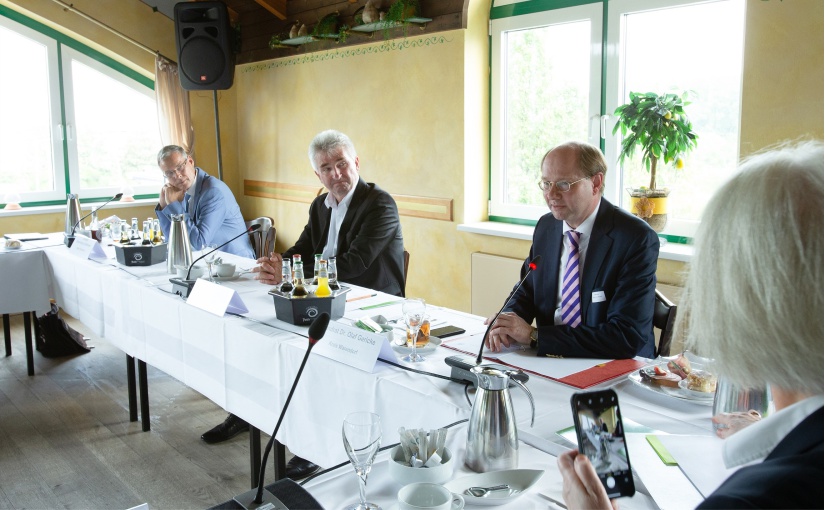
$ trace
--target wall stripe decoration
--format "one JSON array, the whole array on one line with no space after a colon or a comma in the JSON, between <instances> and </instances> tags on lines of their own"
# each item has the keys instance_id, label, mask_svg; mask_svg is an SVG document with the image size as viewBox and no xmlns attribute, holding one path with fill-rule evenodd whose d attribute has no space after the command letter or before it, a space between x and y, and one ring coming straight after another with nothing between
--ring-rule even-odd
<instances>
[{"instance_id":1,"label":"wall stripe decoration","mask_svg":"<svg viewBox=\"0 0 825 510\"><path fill-rule=\"evenodd\" d=\"M244 180L244 195L265 198L298 202L309 204L323 190L316 186L312 186L253 180ZM453 221L453 199L393 194L400 215L448 221Z\"/></svg>"}]
</instances>

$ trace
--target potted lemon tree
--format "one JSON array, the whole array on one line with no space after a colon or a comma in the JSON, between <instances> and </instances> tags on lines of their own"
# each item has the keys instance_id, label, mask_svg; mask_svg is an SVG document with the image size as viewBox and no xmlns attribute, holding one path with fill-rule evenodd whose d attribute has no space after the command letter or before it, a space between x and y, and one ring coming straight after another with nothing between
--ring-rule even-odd
<instances>
[{"instance_id":1,"label":"potted lemon tree","mask_svg":"<svg viewBox=\"0 0 825 510\"><path fill-rule=\"evenodd\" d=\"M618 107L613 114L619 118L613 130L614 135L621 129L622 139L619 160L620 165L628 158L632 158L638 148L641 152L641 159L650 175L649 186L627 189L631 196L631 209L633 213L646 220L657 233L663 231L667 221L667 198L671 190L657 187L657 171L662 163L666 165L671 164L679 170L684 166L684 157L697 146L697 136L693 131L692 125L683 108L690 103L686 101L687 93L680 95L672 93L658 94L629 92L630 102Z\"/></svg>"}]
</instances>

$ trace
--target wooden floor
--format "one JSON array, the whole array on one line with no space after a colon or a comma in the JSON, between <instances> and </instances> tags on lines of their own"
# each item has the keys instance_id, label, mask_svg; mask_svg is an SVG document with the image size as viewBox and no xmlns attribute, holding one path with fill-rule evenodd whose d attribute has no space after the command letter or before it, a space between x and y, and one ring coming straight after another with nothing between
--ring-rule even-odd
<instances>
[{"instance_id":1,"label":"wooden floor","mask_svg":"<svg viewBox=\"0 0 825 510\"><path fill-rule=\"evenodd\" d=\"M152 431L142 433L140 422L129 422L125 354L105 341L94 337L76 320L62 315L72 327L84 333L95 347L90 353L62 358L45 358L35 351L35 377L27 374L22 314L11 317L13 355L5 358L0 347L0 508L126 509L146 502L151 509L207 508L250 489L248 433L224 443L209 446L199 439L201 434L226 418L226 411L178 381L151 367L148 371ZM267 482L271 482L271 460L267 472ZM261 435L264 445L269 436Z\"/></svg>"}]
</instances>

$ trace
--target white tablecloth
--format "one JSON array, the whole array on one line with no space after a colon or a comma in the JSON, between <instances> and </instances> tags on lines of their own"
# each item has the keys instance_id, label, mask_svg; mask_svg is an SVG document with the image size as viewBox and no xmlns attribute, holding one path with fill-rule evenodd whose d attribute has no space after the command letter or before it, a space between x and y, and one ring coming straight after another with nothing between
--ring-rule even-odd
<instances>
[{"instance_id":1,"label":"white tablecloth","mask_svg":"<svg viewBox=\"0 0 825 510\"><path fill-rule=\"evenodd\" d=\"M52 291L62 307L125 352L169 374L263 431L273 430L307 346L306 327L292 326L276 319L270 290L247 275L222 284L236 290L250 310L244 317L218 316L193 307L172 293L165 264L146 267L122 267L112 259L99 262L77 258L62 245L43 249L45 260L39 259L51 281L39 284ZM371 374L318 355L311 355L277 438L293 452L322 466L331 466L346 460L341 438L341 424L346 414L365 409L381 415L385 440L396 443L398 427L434 429L469 417L470 405L465 398L463 385L398 369L379 361ZM656 395L620 379L613 382L621 400L623 416L651 428L670 434L711 435L710 408ZM522 437L534 444L566 444L555 432L573 425L569 401L575 389L534 376L527 382L536 400L536 425L531 430L529 400L515 387L511 391ZM400 317L400 304L366 310L362 308L400 299L381 294L348 303L343 322L349 324L360 316L381 314L390 319ZM484 329L481 318L439 307L431 307L431 322L460 325L480 341ZM443 359L456 353L440 346L413 368L447 376L451 371ZM554 471L555 459L524 444L524 467L539 466ZM398 487L383 484L379 466L370 481L380 501L391 502ZM334 507L343 502L316 481L311 485L325 504ZM352 497L358 495L355 477L347 468L342 475L329 475L350 485ZM223 255L242 269L254 266L253 260ZM348 298L371 294L370 290L353 287ZM464 448L461 433L451 432L456 449ZM537 507L546 508L547 500L525 498ZM560 493L560 485L545 488ZM544 477L558 484L557 475ZM1 254L1 261L14 254Z\"/></svg>"}]
</instances>

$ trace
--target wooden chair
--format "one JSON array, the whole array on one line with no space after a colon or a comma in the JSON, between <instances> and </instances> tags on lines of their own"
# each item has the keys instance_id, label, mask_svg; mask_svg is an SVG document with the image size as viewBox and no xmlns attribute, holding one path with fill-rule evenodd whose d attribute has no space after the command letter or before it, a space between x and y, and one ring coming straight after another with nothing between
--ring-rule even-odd
<instances>
[{"instance_id":1,"label":"wooden chair","mask_svg":"<svg viewBox=\"0 0 825 510\"><path fill-rule=\"evenodd\" d=\"M671 344L677 309L677 306L666 297L656 288L655 297L653 323L654 327L660 329L660 335L658 345L655 350L655 356L670 356Z\"/></svg>"},{"instance_id":2,"label":"wooden chair","mask_svg":"<svg viewBox=\"0 0 825 510\"><path fill-rule=\"evenodd\" d=\"M404 264L403 268L404 270L404 284L403 293L405 297L406 289L406 284L409 264L410 254L407 250L404 250L403 254Z\"/></svg>"},{"instance_id":3,"label":"wooden chair","mask_svg":"<svg viewBox=\"0 0 825 510\"><path fill-rule=\"evenodd\" d=\"M255 232L249 233L254 252L256 258L267 256L273 251L276 237L276 230L273 226L273 220L269 217L261 217L245 222L247 228L255 224L261 225L261 228Z\"/></svg>"}]
</instances>

